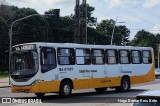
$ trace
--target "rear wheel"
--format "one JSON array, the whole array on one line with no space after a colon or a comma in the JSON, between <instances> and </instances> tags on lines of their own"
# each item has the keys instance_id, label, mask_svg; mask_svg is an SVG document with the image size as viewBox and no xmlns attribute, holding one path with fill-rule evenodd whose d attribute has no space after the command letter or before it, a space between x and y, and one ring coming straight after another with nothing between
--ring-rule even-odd
<instances>
[{"instance_id":1,"label":"rear wheel","mask_svg":"<svg viewBox=\"0 0 160 106\"><path fill-rule=\"evenodd\" d=\"M36 93L34 94L38 97L44 97L45 93Z\"/></svg>"},{"instance_id":2,"label":"rear wheel","mask_svg":"<svg viewBox=\"0 0 160 106\"><path fill-rule=\"evenodd\" d=\"M121 86L115 88L117 92L125 92L130 90L130 82L128 78L123 78L121 81Z\"/></svg>"},{"instance_id":3,"label":"rear wheel","mask_svg":"<svg viewBox=\"0 0 160 106\"><path fill-rule=\"evenodd\" d=\"M60 85L60 93L59 91L60 96L65 97L67 97L71 95L72 91L72 87L70 82L69 81L65 81L61 83L63 84Z\"/></svg>"},{"instance_id":4,"label":"rear wheel","mask_svg":"<svg viewBox=\"0 0 160 106\"><path fill-rule=\"evenodd\" d=\"M106 92L107 88L108 87L103 87L105 88L96 88L94 89L98 92Z\"/></svg>"},{"instance_id":5,"label":"rear wheel","mask_svg":"<svg viewBox=\"0 0 160 106\"><path fill-rule=\"evenodd\" d=\"M160 75L156 75L156 77L155 75L156 79L158 79Z\"/></svg>"}]
</instances>

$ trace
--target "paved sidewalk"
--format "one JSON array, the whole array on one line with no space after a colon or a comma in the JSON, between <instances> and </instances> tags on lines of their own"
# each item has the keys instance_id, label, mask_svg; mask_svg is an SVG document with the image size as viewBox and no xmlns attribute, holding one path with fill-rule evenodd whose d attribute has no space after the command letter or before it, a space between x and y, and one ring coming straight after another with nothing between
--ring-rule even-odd
<instances>
[{"instance_id":1,"label":"paved sidewalk","mask_svg":"<svg viewBox=\"0 0 160 106\"><path fill-rule=\"evenodd\" d=\"M8 77L6 78L0 78L0 88L10 87L9 82L9 78Z\"/></svg>"}]
</instances>

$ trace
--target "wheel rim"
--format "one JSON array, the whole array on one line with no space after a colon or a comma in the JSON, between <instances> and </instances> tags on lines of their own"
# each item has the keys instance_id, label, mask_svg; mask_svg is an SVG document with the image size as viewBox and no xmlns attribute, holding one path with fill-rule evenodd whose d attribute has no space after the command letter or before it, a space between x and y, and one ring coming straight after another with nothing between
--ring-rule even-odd
<instances>
[{"instance_id":1,"label":"wheel rim","mask_svg":"<svg viewBox=\"0 0 160 106\"><path fill-rule=\"evenodd\" d=\"M64 88L64 93L65 95L69 95L70 93L70 86L69 85L65 85Z\"/></svg>"},{"instance_id":2,"label":"wheel rim","mask_svg":"<svg viewBox=\"0 0 160 106\"><path fill-rule=\"evenodd\" d=\"M123 85L123 89L126 90L128 89L128 82L126 81L124 81L122 87Z\"/></svg>"}]
</instances>

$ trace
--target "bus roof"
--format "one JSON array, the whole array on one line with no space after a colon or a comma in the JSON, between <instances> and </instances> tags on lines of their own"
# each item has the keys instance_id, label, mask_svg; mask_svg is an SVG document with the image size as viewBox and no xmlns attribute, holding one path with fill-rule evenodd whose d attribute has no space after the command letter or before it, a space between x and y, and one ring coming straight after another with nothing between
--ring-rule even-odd
<instances>
[{"instance_id":1,"label":"bus roof","mask_svg":"<svg viewBox=\"0 0 160 106\"><path fill-rule=\"evenodd\" d=\"M55 47L61 47L76 48L94 48L101 49L99 48L104 49L102 48L107 49L105 48L110 49L144 49L145 50L152 49L152 47L145 47L131 46L123 46L109 45L98 45L84 44L69 43L53 43L39 42L34 42L32 43L26 43L13 46L13 47L22 45L33 44L37 44L35 45L40 46Z\"/></svg>"}]
</instances>

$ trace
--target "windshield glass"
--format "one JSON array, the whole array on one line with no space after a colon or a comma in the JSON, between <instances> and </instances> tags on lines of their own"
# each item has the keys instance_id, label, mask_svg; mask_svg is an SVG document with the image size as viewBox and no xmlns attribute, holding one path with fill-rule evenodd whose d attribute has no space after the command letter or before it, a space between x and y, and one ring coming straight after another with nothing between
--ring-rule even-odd
<instances>
[{"instance_id":1,"label":"windshield glass","mask_svg":"<svg viewBox=\"0 0 160 106\"><path fill-rule=\"evenodd\" d=\"M35 74L38 70L38 57L37 52L32 51L28 51L26 52L22 51L20 52L14 52L12 55L11 71L11 75L28 75Z\"/></svg>"}]
</instances>

